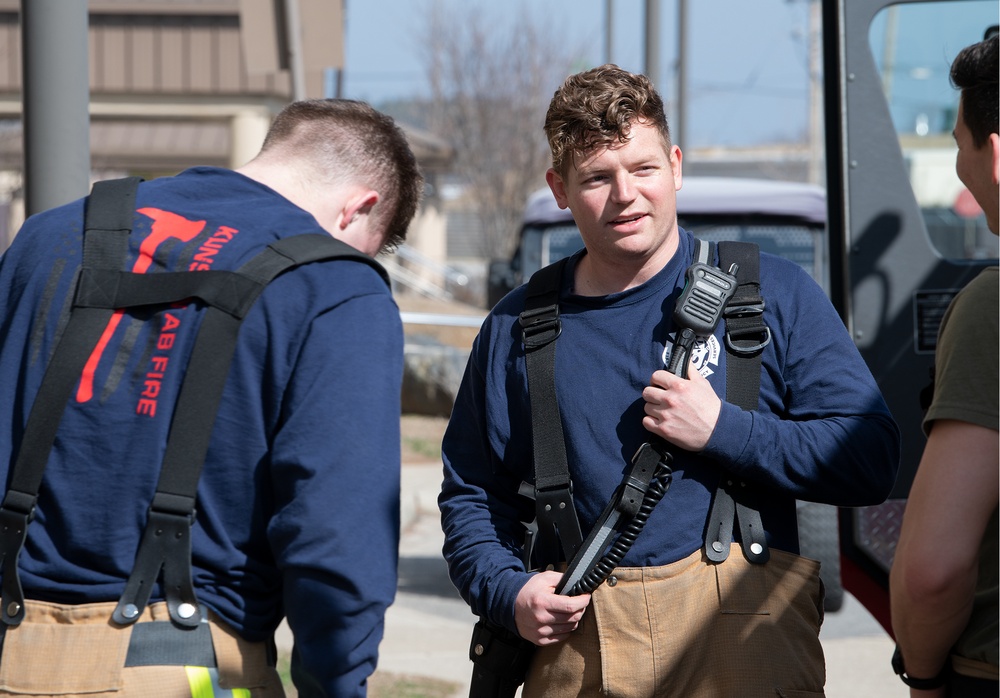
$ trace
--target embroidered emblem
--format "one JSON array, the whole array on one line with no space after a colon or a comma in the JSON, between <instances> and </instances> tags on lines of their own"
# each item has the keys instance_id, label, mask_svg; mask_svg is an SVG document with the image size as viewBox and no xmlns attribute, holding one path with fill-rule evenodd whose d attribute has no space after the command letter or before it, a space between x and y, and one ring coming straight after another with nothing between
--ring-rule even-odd
<instances>
[{"instance_id":1,"label":"embroidered emblem","mask_svg":"<svg viewBox=\"0 0 1000 698\"><path fill-rule=\"evenodd\" d=\"M721 346L716 336L712 335L706 338L697 338L692 349L692 364L705 379L715 372L712 367L718 367L721 350ZM673 334L663 350L662 359L664 367L668 367L673 347Z\"/></svg>"}]
</instances>

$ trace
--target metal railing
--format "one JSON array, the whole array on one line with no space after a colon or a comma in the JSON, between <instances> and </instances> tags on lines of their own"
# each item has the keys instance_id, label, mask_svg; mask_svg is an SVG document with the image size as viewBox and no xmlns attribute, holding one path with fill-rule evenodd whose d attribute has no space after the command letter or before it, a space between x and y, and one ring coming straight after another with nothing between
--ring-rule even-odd
<instances>
[{"instance_id":1,"label":"metal railing","mask_svg":"<svg viewBox=\"0 0 1000 698\"><path fill-rule=\"evenodd\" d=\"M426 297L438 300L453 300L457 289L466 288L470 279L464 274L448 266L428 257L409 245L403 244L396 249L394 255L385 257L379 260L387 270L393 282L403 286Z\"/></svg>"},{"instance_id":2,"label":"metal railing","mask_svg":"<svg viewBox=\"0 0 1000 698\"><path fill-rule=\"evenodd\" d=\"M400 314L404 324L435 325L458 327L471 327L476 328L480 327L486 315L465 315L438 313L432 313L404 311Z\"/></svg>"}]
</instances>

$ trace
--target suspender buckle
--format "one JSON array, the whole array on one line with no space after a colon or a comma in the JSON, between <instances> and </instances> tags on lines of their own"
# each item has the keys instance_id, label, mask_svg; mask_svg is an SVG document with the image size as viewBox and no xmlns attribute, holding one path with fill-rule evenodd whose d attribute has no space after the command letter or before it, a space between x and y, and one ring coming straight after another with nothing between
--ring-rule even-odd
<instances>
[{"instance_id":1,"label":"suspender buckle","mask_svg":"<svg viewBox=\"0 0 1000 698\"><path fill-rule=\"evenodd\" d=\"M540 348L556 340L561 334L562 329L559 314L558 305L552 305L546 307L523 311L519 317L519 322L522 328L522 340L527 350Z\"/></svg>"},{"instance_id":2,"label":"suspender buckle","mask_svg":"<svg viewBox=\"0 0 1000 698\"><path fill-rule=\"evenodd\" d=\"M725 340L728 347L733 351L740 354L754 354L765 348L771 342L771 335L769 327L765 325L757 329L753 328L738 332L730 330L726 332ZM747 337L761 337L760 341L755 342ZM742 342L742 344L736 344L736 342ZM746 344L747 340L752 343Z\"/></svg>"},{"instance_id":3,"label":"suspender buckle","mask_svg":"<svg viewBox=\"0 0 1000 698\"><path fill-rule=\"evenodd\" d=\"M758 316L762 315L765 308L765 302L762 298L757 301L741 302L738 304L731 304L727 306L723 312L723 316L727 318L740 318L754 315Z\"/></svg>"},{"instance_id":4,"label":"suspender buckle","mask_svg":"<svg viewBox=\"0 0 1000 698\"><path fill-rule=\"evenodd\" d=\"M0 517L3 521L5 528L8 524L8 520L13 521L22 521L26 524L32 521L35 515L35 504L37 497L32 495L11 489L7 493L0 508Z\"/></svg>"},{"instance_id":5,"label":"suspender buckle","mask_svg":"<svg viewBox=\"0 0 1000 698\"><path fill-rule=\"evenodd\" d=\"M538 527L538 538L535 545L539 547L539 558L548 563L564 560L568 561L573 558L583 539L573 500L571 483L544 489L535 489L536 520Z\"/></svg>"},{"instance_id":6,"label":"suspender buckle","mask_svg":"<svg viewBox=\"0 0 1000 698\"><path fill-rule=\"evenodd\" d=\"M186 518L189 524L193 523L195 519L195 502L193 498L182 495L177 495L164 492L157 492L154 496L149 508L148 512L151 518L154 514L163 515L171 515Z\"/></svg>"},{"instance_id":7,"label":"suspender buckle","mask_svg":"<svg viewBox=\"0 0 1000 698\"><path fill-rule=\"evenodd\" d=\"M771 334L770 329L762 320L765 304L764 299L759 298L742 300L737 303L727 306L723 314L727 321L726 326L725 341L727 346L735 353L746 355L752 355L764 349L771 342Z\"/></svg>"}]
</instances>

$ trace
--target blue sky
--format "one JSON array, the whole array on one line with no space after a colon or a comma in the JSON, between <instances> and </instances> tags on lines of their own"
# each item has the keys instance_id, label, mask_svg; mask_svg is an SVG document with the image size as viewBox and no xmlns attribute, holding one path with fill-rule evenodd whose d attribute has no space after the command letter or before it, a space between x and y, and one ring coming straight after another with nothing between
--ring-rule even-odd
<instances>
[{"instance_id":1,"label":"blue sky","mask_svg":"<svg viewBox=\"0 0 1000 698\"><path fill-rule=\"evenodd\" d=\"M809 113L809 0L688 0L688 85L684 146L731 146L804 140ZM509 25L518 12L527 12L538 22L551 28L552 40L584 47L584 68L605 62L605 0L346 0L346 70L344 76L344 96L373 102L427 93L417 40L422 17L436 1L453 8L475 7L499 26ZM893 111L902 124L915 118L907 104L923 99L934 127L941 127L954 96L947 85L947 68L957 49L980 38L983 25L997 22L998 4L993 0L974 0L957 3L928 3L905 8L900 31L924 29L933 40L898 40L895 64L902 67L895 78L896 96L905 102ZM630 70L644 71L644 0L614 0L612 61ZM661 0L661 94L672 104L676 88L677 0ZM977 6L972 22L955 22L958 6ZM879 45L885 26L884 15L873 24L873 42Z\"/></svg>"},{"instance_id":2,"label":"blue sky","mask_svg":"<svg viewBox=\"0 0 1000 698\"><path fill-rule=\"evenodd\" d=\"M894 6L879 13L871 24L870 38L876 64L883 73L886 88L890 95L891 110L897 129L902 132L951 133L957 107L957 96L950 85L949 76L951 61L963 47L981 39L986 26L997 23L1000 6L995 0L964 0L946 5L935 3ZM888 53L884 51L887 44L895 48Z\"/></svg>"},{"instance_id":3,"label":"blue sky","mask_svg":"<svg viewBox=\"0 0 1000 698\"><path fill-rule=\"evenodd\" d=\"M799 139L806 129L808 85L807 34L808 1L804 0L689 0L689 74L688 130L696 144L740 144L748 142ZM422 17L436 0L346 0L346 49L345 96L375 102L390 97L419 95L425 84L415 37ZM524 11L551 28L552 39L586 47L584 60L595 66L605 61L605 0L548 0L535 2L472 0L444 0L448 7L478 6L500 25L511 20L517 12ZM615 0L613 52L612 61L630 70L644 70L644 0ZM670 101L675 87L677 0L661 0L661 93Z\"/></svg>"}]
</instances>

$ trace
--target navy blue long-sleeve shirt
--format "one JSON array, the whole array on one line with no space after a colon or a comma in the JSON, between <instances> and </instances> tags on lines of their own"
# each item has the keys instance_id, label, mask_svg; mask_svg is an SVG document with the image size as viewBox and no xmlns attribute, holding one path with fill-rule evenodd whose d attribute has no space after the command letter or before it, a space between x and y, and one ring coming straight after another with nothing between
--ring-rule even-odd
<instances>
[{"instance_id":1,"label":"navy blue long-sleeve shirt","mask_svg":"<svg viewBox=\"0 0 1000 698\"><path fill-rule=\"evenodd\" d=\"M800 266L773 255L761 254L760 270L765 319L773 339L763 352L759 405L750 412L725 401L726 356L721 322L713 338L695 348L695 363L723 400L722 412L709 443L699 455L673 448L673 483L621 565L658 566L682 559L702 546L710 502L722 468L755 486L762 499L761 514L770 545L794 552L798 550L795 516L795 499L847 506L877 504L889 496L898 465L900 435L868 369L829 300ZM444 441L444 484L440 502L446 539L444 551L454 583L475 612L514 630L513 601L528 577L520 558L525 531L518 519L533 518L532 504L517 494L521 481L533 481L527 383L518 314L524 309L524 286L504 298L487 318L476 341ZM575 502L585 536L597 520L639 446L651 437L641 424L645 406L641 394L654 371L665 368L664 352L673 337L672 310L694 255L694 236L681 230L678 252L656 276L638 287L604 297L585 297L572 294L572 275L579 252L565 272L560 300L561 335L556 342L555 378Z\"/></svg>"},{"instance_id":2,"label":"navy blue long-sleeve shirt","mask_svg":"<svg viewBox=\"0 0 1000 698\"><path fill-rule=\"evenodd\" d=\"M198 488L197 519L192 532L194 584L198 600L251 642L269 638L286 613L295 638L299 672L329 696L361 696L375 666L385 610L395 598L399 533L399 413L403 340L400 314L385 283L371 266L353 260L310 263L278 277L265 289L242 325ZM49 462L19 567L26 597L62 603L117 601L130 574L156 484L174 403L201 311L195 304L161 311L145 324L143 311L125 313L70 399ZM195 168L175 177L143 182L138 193L127 269L147 273L187 269L235 269L280 237L324 232L312 216L265 186L227 169ZM0 261L0 477L7 482L31 405L65 319L81 251L82 201L30 218ZM157 587L152 600L164 598Z\"/></svg>"}]
</instances>

